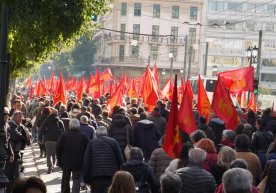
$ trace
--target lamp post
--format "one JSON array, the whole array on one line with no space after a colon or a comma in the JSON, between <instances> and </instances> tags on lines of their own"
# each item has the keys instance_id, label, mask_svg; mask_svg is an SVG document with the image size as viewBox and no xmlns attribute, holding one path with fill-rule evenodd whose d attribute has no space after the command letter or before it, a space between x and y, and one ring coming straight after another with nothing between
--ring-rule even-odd
<instances>
[{"instance_id":1,"label":"lamp post","mask_svg":"<svg viewBox=\"0 0 276 193\"><path fill-rule=\"evenodd\" d=\"M173 62L173 53L169 53L169 58L171 63L170 70L170 79L172 76Z\"/></svg>"},{"instance_id":2,"label":"lamp post","mask_svg":"<svg viewBox=\"0 0 276 193\"><path fill-rule=\"evenodd\" d=\"M214 65L213 67L212 65L212 76L218 75L217 74L218 70L218 66Z\"/></svg>"}]
</instances>

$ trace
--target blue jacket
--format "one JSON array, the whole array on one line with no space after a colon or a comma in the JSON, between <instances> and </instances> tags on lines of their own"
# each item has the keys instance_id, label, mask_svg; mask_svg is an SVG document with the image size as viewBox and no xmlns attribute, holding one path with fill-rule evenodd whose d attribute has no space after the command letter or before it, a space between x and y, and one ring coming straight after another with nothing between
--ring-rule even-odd
<instances>
[{"instance_id":1,"label":"blue jacket","mask_svg":"<svg viewBox=\"0 0 276 193\"><path fill-rule=\"evenodd\" d=\"M90 140L94 138L95 135L95 131L94 127L88 124L81 124L79 129L80 131L81 132L87 135Z\"/></svg>"}]
</instances>

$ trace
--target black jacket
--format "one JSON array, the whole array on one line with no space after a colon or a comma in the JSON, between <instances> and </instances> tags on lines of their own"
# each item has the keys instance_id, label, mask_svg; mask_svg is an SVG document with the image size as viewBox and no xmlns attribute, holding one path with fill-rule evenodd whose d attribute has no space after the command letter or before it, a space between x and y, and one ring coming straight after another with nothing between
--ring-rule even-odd
<instances>
[{"instance_id":1,"label":"black jacket","mask_svg":"<svg viewBox=\"0 0 276 193\"><path fill-rule=\"evenodd\" d=\"M55 115L53 114L49 116L48 117L43 123L40 130L39 135L39 140L42 140L42 136L44 136L45 141L57 141L62 132L64 132L64 127L63 122Z\"/></svg>"},{"instance_id":2,"label":"black jacket","mask_svg":"<svg viewBox=\"0 0 276 193\"><path fill-rule=\"evenodd\" d=\"M215 135L213 131L208 125L204 124L199 124L198 127L198 129L204 131L205 135L206 133L207 138L211 139L214 143L215 141Z\"/></svg>"},{"instance_id":3,"label":"black jacket","mask_svg":"<svg viewBox=\"0 0 276 193\"><path fill-rule=\"evenodd\" d=\"M216 182L212 174L207 171L203 169L198 165L194 164L188 164L187 167L182 168L176 171L176 175L177 175L181 178L182 184L181 193L214 193L215 191L216 186Z\"/></svg>"},{"instance_id":4,"label":"black jacket","mask_svg":"<svg viewBox=\"0 0 276 193\"><path fill-rule=\"evenodd\" d=\"M269 131L257 131L253 133L252 140L252 144L251 142L253 152L258 153L256 152L266 153L267 150L269 146L274 140L273 134Z\"/></svg>"},{"instance_id":5,"label":"black jacket","mask_svg":"<svg viewBox=\"0 0 276 193\"><path fill-rule=\"evenodd\" d=\"M85 154L83 168L83 176L85 183L86 183L90 184L92 180L98 177L111 177L113 176L115 172L119 170L123 162L122 155L118 144L116 140L106 136L98 136L98 138L92 140L88 143L87 148Z\"/></svg>"},{"instance_id":6,"label":"black jacket","mask_svg":"<svg viewBox=\"0 0 276 193\"><path fill-rule=\"evenodd\" d=\"M276 161L274 160L270 160L272 161L268 161L264 170L263 178L264 177L266 177L264 176L268 173L268 169L270 163L271 165L271 167L269 175L268 188L268 193L275 193L276 191Z\"/></svg>"},{"instance_id":7,"label":"black jacket","mask_svg":"<svg viewBox=\"0 0 276 193\"><path fill-rule=\"evenodd\" d=\"M81 170L82 168L84 156L86 148L87 145L89 141L88 136L78 130L69 130L62 133L57 142L56 147L56 156L58 161L60 165L60 167L68 169L73 171L76 170Z\"/></svg>"},{"instance_id":8,"label":"black jacket","mask_svg":"<svg viewBox=\"0 0 276 193\"><path fill-rule=\"evenodd\" d=\"M161 136L161 135L158 131L154 123L148 120L142 120L138 122L137 123L134 128L135 143L134 144L135 146L140 148L142 151L146 160L149 160L150 156L153 151L154 150L159 147L158 141L160 140Z\"/></svg>"},{"instance_id":9,"label":"black jacket","mask_svg":"<svg viewBox=\"0 0 276 193\"><path fill-rule=\"evenodd\" d=\"M135 183L136 182L140 182L142 180L147 183L149 184L149 189L151 189L152 193L156 193L158 189L158 182L153 171L152 167L145 163L144 161L135 159L131 159L122 165L121 170L127 171L131 173L134 178Z\"/></svg>"}]
</instances>

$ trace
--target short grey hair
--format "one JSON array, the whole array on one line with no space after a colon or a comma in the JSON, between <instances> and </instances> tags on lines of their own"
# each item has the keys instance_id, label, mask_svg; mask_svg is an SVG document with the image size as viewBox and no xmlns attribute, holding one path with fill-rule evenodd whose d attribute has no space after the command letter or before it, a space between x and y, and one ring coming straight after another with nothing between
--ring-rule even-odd
<instances>
[{"instance_id":1,"label":"short grey hair","mask_svg":"<svg viewBox=\"0 0 276 193\"><path fill-rule=\"evenodd\" d=\"M15 110L12 116L12 119L16 118L14 117L17 116L19 114L23 115L21 114L24 114L19 110Z\"/></svg>"},{"instance_id":2,"label":"short grey hair","mask_svg":"<svg viewBox=\"0 0 276 193\"><path fill-rule=\"evenodd\" d=\"M223 146L220 150L218 156L218 163L226 167L227 168L229 168L230 165L233 160L237 159L237 154L235 150L230 147L226 146Z\"/></svg>"},{"instance_id":3,"label":"short grey hair","mask_svg":"<svg viewBox=\"0 0 276 193\"><path fill-rule=\"evenodd\" d=\"M175 193L179 193L181 190L182 184L181 179L178 175L174 174L171 172L166 172L165 174L161 175L160 179L161 189L161 193L168 193L166 192Z\"/></svg>"},{"instance_id":4,"label":"short grey hair","mask_svg":"<svg viewBox=\"0 0 276 193\"><path fill-rule=\"evenodd\" d=\"M206 159L207 154L205 150L201 149L196 147L197 148L192 148L190 149L188 154L189 156L189 161L190 163L199 164L203 163Z\"/></svg>"},{"instance_id":5,"label":"short grey hair","mask_svg":"<svg viewBox=\"0 0 276 193\"><path fill-rule=\"evenodd\" d=\"M80 127L80 123L78 119L74 118L72 118L71 120L70 118L69 125L69 129L79 129Z\"/></svg>"},{"instance_id":6,"label":"short grey hair","mask_svg":"<svg viewBox=\"0 0 276 193\"><path fill-rule=\"evenodd\" d=\"M251 174L248 170L240 168L232 168L234 169L230 169L225 172L222 179L222 182L224 186L224 192L227 193L250 193L252 189L252 185L253 179Z\"/></svg>"},{"instance_id":7,"label":"short grey hair","mask_svg":"<svg viewBox=\"0 0 276 193\"><path fill-rule=\"evenodd\" d=\"M89 121L87 116L85 115L84 115L80 117L80 123L88 123L88 121Z\"/></svg>"}]
</instances>

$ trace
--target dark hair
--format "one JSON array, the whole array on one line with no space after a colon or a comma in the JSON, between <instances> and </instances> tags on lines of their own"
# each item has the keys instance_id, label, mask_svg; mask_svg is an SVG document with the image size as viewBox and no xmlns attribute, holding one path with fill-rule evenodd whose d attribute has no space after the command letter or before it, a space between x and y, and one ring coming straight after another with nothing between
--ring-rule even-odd
<instances>
[{"instance_id":1,"label":"dark hair","mask_svg":"<svg viewBox=\"0 0 276 193\"><path fill-rule=\"evenodd\" d=\"M258 118L256 121L256 123L260 126L258 130L261 131L263 131L265 128L265 123L263 118Z\"/></svg>"},{"instance_id":2,"label":"dark hair","mask_svg":"<svg viewBox=\"0 0 276 193\"><path fill-rule=\"evenodd\" d=\"M145 113L146 112L144 108L143 107L139 107L138 110L138 114L140 114L144 112Z\"/></svg>"},{"instance_id":3,"label":"dark hair","mask_svg":"<svg viewBox=\"0 0 276 193\"><path fill-rule=\"evenodd\" d=\"M12 190L12 193L26 193L28 189L33 188L39 189L42 193L46 193L47 191L47 189L45 183L39 178L35 176L32 176L28 178L18 178L15 183Z\"/></svg>"},{"instance_id":4,"label":"dark hair","mask_svg":"<svg viewBox=\"0 0 276 193\"><path fill-rule=\"evenodd\" d=\"M236 136L235 142L236 150L239 151L248 151L250 147L250 141L248 136L244 134L243 134Z\"/></svg>"},{"instance_id":5,"label":"dark hair","mask_svg":"<svg viewBox=\"0 0 276 193\"><path fill-rule=\"evenodd\" d=\"M188 160L189 158L188 153L191 148L194 148L193 144L189 142L185 142L182 146L182 148L180 154L180 161L178 163L177 167L178 169L184 167L188 164Z\"/></svg>"},{"instance_id":6,"label":"dark hair","mask_svg":"<svg viewBox=\"0 0 276 193\"><path fill-rule=\"evenodd\" d=\"M234 168L240 168L247 169L248 167L248 166L247 162L243 159L235 159L237 160L233 160L230 164L229 169Z\"/></svg>"},{"instance_id":7,"label":"dark hair","mask_svg":"<svg viewBox=\"0 0 276 193\"><path fill-rule=\"evenodd\" d=\"M193 132L190 136L192 142L195 143L199 141L199 140L203 138L207 138L206 133L205 135L204 131L200 130L197 130Z\"/></svg>"},{"instance_id":8,"label":"dark hair","mask_svg":"<svg viewBox=\"0 0 276 193\"><path fill-rule=\"evenodd\" d=\"M235 133L236 135L240 135L243 134L244 126L243 124L240 124L236 126Z\"/></svg>"},{"instance_id":9,"label":"dark hair","mask_svg":"<svg viewBox=\"0 0 276 193\"><path fill-rule=\"evenodd\" d=\"M105 109L102 113L103 118L108 118L109 116L109 112L106 110Z\"/></svg>"},{"instance_id":10,"label":"dark hair","mask_svg":"<svg viewBox=\"0 0 276 193\"><path fill-rule=\"evenodd\" d=\"M60 116L60 118L69 118L69 114L66 112L62 112Z\"/></svg>"},{"instance_id":11,"label":"dark hair","mask_svg":"<svg viewBox=\"0 0 276 193\"><path fill-rule=\"evenodd\" d=\"M200 123L202 124L206 124L206 118L204 116L200 116L199 119Z\"/></svg>"},{"instance_id":12,"label":"dark hair","mask_svg":"<svg viewBox=\"0 0 276 193\"><path fill-rule=\"evenodd\" d=\"M131 107L129 111L133 114L137 114L138 112L137 108L135 107Z\"/></svg>"},{"instance_id":13,"label":"dark hair","mask_svg":"<svg viewBox=\"0 0 276 193\"><path fill-rule=\"evenodd\" d=\"M168 172L164 174L160 177L161 191L161 193L179 193L181 189L182 184L181 180L179 176L174 174L170 172Z\"/></svg>"},{"instance_id":14,"label":"dark hair","mask_svg":"<svg viewBox=\"0 0 276 193\"><path fill-rule=\"evenodd\" d=\"M146 113L142 112L140 115L140 120L148 119L147 118L147 117Z\"/></svg>"},{"instance_id":15,"label":"dark hair","mask_svg":"<svg viewBox=\"0 0 276 193\"><path fill-rule=\"evenodd\" d=\"M67 103L66 111L69 112L72 110L73 103L72 102L68 102L70 103Z\"/></svg>"}]
</instances>

